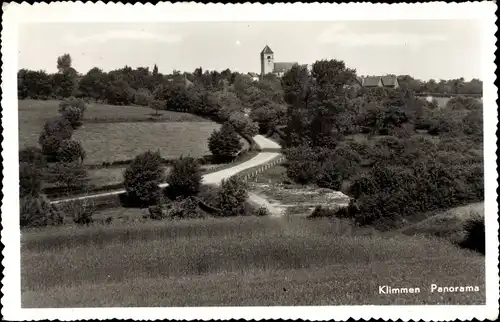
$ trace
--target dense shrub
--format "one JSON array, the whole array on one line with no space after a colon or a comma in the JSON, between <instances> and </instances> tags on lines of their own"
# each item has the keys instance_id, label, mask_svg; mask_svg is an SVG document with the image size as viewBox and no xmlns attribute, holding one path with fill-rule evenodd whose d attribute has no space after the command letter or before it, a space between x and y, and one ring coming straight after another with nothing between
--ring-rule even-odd
<instances>
[{"instance_id":1,"label":"dense shrub","mask_svg":"<svg viewBox=\"0 0 500 322\"><path fill-rule=\"evenodd\" d=\"M481 253L481 254L485 255L485 229L484 216L477 215L469 220L465 223L464 229L465 233L465 237L460 246L474 250Z\"/></svg>"},{"instance_id":2,"label":"dense shrub","mask_svg":"<svg viewBox=\"0 0 500 322\"><path fill-rule=\"evenodd\" d=\"M467 97L460 95L457 96L452 98L446 103L446 109L455 110L477 110L482 108L482 103L476 99L475 98Z\"/></svg>"},{"instance_id":3,"label":"dense shrub","mask_svg":"<svg viewBox=\"0 0 500 322\"><path fill-rule=\"evenodd\" d=\"M232 177L226 180L223 180L220 187L218 201L219 199L219 208L222 210L220 215L225 216L235 216L244 214L244 204L248 196L247 187L246 183L237 177Z\"/></svg>"},{"instance_id":4,"label":"dense shrub","mask_svg":"<svg viewBox=\"0 0 500 322\"><path fill-rule=\"evenodd\" d=\"M83 162L84 158L85 158L86 154L82 146L79 141L73 140L65 140L61 142L61 143L57 153L58 159L63 162L75 162L73 161Z\"/></svg>"},{"instance_id":5,"label":"dense shrub","mask_svg":"<svg viewBox=\"0 0 500 322\"><path fill-rule=\"evenodd\" d=\"M237 153L241 150L242 146L238 135L232 126L228 123L224 123L220 130L215 130L211 135L208 140L210 150L215 159L222 161L226 161L230 160L235 157Z\"/></svg>"},{"instance_id":6,"label":"dense shrub","mask_svg":"<svg viewBox=\"0 0 500 322\"><path fill-rule=\"evenodd\" d=\"M162 165L162 160L159 152L153 152L150 151L137 155L124 173L124 185L129 198L135 201L142 206L147 206L159 203L161 193L159 185L164 178L164 169Z\"/></svg>"},{"instance_id":7,"label":"dense shrub","mask_svg":"<svg viewBox=\"0 0 500 322\"><path fill-rule=\"evenodd\" d=\"M198 161L190 157L186 158L181 157L181 158L173 163L172 168L168 176L167 181L169 184L167 191L170 196L175 198L180 196L185 198L196 194L199 192L202 178L201 172Z\"/></svg>"},{"instance_id":8,"label":"dense shrub","mask_svg":"<svg viewBox=\"0 0 500 322\"><path fill-rule=\"evenodd\" d=\"M43 194L38 196L25 196L20 199L20 225L22 228L37 227L52 225L59 225L63 223L63 215L55 206L51 205L49 200Z\"/></svg>"},{"instance_id":9,"label":"dense shrub","mask_svg":"<svg viewBox=\"0 0 500 322\"><path fill-rule=\"evenodd\" d=\"M350 193L356 200L356 212L351 213L354 220L361 225L389 225L406 217L433 210L446 209L451 207L481 200L484 198L484 182L482 165L448 165L432 160L420 160L410 167L377 166L368 172L359 176L351 186Z\"/></svg>"},{"instance_id":10,"label":"dense shrub","mask_svg":"<svg viewBox=\"0 0 500 322\"><path fill-rule=\"evenodd\" d=\"M73 128L75 128L81 125L83 121L83 118L86 107L85 103L82 99L78 99L74 97L67 98L60 102L59 107L59 112L63 118L69 122Z\"/></svg>"}]
</instances>

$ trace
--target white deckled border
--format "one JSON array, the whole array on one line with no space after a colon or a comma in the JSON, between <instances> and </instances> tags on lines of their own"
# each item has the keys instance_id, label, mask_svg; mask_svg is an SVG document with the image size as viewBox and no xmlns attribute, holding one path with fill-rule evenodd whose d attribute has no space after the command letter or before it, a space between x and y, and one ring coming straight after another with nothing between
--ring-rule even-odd
<instances>
[{"instance_id":1,"label":"white deckled border","mask_svg":"<svg viewBox=\"0 0 500 322\"><path fill-rule=\"evenodd\" d=\"M4 4L2 22L2 114L3 137L2 148L3 166L2 234L4 274L2 292L2 315L8 320L29 320L56 319L60 320L126 318L149 320L162 318L177 319L224 319L239 318L259 320L265 318L324 320L366 319L373 318L413 320L495 319L498 315L498 232L496 192L497 185L496 156L496 136L497 116L494 55L495 49L495 17L496 3L482 2L455 4L437 3L389 5L360 3L354 4L265 4L224 5L220 4L201 5L193 3L179 4L140 5L106 4L99 2L95 4L74 3L28 4ZM63 309L20 309L20 238L18 220L18 143L17 92L16 88L18 23L41 22L143 22L220 21L323 21L346 20L385 20L389 19L479 19L483 25L482 44L482 79L484 83L484 134L486 236L488 249L486 257L486 306L363 306L278 307L147 308Z\"/></svg>"}]
</instances>

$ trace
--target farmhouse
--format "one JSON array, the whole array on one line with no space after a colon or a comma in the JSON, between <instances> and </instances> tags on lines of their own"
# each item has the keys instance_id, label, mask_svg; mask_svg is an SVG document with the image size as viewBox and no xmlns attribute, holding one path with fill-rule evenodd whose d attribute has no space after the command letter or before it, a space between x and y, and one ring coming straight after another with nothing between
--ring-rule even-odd
<instances>
[{"instance_id":1,"label":"farmhouse","mask_svg":"<svg viewBox=\"0 0 500 322\"><path fill-rule=\"evenodd\" d=\"M396 76L391 75L387 75L385 76L377 76L357 77L356 79L358 84L363 87L378 87L395 88L393 89L399 88L399 83Z\"/></svg>"},{"instance_id":2,"label":"farmhouse","mask_svg":"<svg viewBox=\"0 0 500 322\"><path fill-rule=\"evenodd\" d=\"M274 62L274 53L267 44L262 51L260 55L261 65L261 78L268 73L272 73L277 76L281 77L289 70L295 65L299 63L295 62Z\"/></svg>"}]
</instances>

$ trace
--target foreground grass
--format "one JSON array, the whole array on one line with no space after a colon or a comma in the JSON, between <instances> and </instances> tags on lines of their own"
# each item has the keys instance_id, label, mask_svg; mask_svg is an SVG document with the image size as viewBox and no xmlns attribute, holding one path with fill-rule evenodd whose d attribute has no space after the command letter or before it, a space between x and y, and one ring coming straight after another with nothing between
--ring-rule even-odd
<instances>
[{"instance_id":1,"label":"foreground grass","mask_svg":"<svg viewBox=\"0 0 500 322\"><path fill-rule=\"evenodd\" d=\"M156 113L152 108L137 106L117 106L102 104L94 104L92 103L87 105L84 123L99 122L111 123L114 122L135 122L151 120L153 119L165 122L194 122L207 121L202 118L188 113L166 111L158 111L159 116L152 116ZM19 129L19 142L20 148L37 145L39 135L42 130L44 123L48 120L59 116L58 109L60 101L54 100L49 100L45 101L39 100L18 100L18 107Z\"/></svg>"},{"instance_id":2,"label":"foreground grass","mask_svg":"<svg viewBox=\"0 0 500 322\"><path fill-rule=\"evenodd\" d=\"M84 228L68 227L27 231L22 234L22 299L24 307L134 306L232 305L393 304L428 304L447 303L461 304L484 303L484 257L472 252L460 249L442 240L417 236L390 236L360 233L342 221L324 220L308 220L300 218L268 218L240 217L242 218L151 222L123 225L97 226ZM432 283L440 285L478 285L482 291L474 293L430 293L429 288ZM385 284L395 287L422 287L422 293L415 295L378 295L378 287Z\"/></svg>"}]
</instances>

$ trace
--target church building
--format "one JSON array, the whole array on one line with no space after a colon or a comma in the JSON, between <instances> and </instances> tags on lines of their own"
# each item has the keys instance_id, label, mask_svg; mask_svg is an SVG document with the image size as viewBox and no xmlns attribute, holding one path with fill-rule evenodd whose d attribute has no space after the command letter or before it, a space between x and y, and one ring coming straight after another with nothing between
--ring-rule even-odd
<instances>
[{"instance_id":1,"label":"church building","mask_svg":"<svg viewBox=\"0 0 500 322\"><path fill-rule=\"evenodd\" d=\"M260 55L261 65L261 73L260 78L261 76L261 80L265 74L272 73L280 78L289 70L295 65L299 63L295 62L274 62L274 53L267 44L262 51Z\"/></svg>"}]
</instances>

